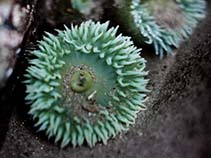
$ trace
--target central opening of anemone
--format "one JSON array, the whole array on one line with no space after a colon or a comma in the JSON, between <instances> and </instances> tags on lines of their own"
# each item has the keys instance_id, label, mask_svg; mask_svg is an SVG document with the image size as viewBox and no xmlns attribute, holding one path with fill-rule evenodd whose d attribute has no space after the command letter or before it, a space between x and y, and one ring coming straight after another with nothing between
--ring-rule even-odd
<instances>
[{"instance_id":1,"label":"central opening of anemone","mask_svg":"<svg viewBox=\"0 0 211 158\"><path fill-rule=\"evenodd\" d=\"M73 91L78 93L82 93L87 91L91 88L92 88L93 83L94 81L93 77L90 71L86 70L76 70L71 76L70 82L70 86L72 90Z\"/></svg>"}]
</instances>

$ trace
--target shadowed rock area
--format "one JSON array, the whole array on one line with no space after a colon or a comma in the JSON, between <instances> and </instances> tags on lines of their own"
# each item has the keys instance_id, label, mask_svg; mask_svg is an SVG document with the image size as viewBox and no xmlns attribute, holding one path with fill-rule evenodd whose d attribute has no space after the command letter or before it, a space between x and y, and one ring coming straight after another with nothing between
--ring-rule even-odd
<instances>
[{"instance_id":1,"label":"shadowed rock area","mask_svg":"<svg viewBox=\"0 0 211 158\"><path fill-rule=\"evenodd\" d=\"M64 158L142 158L211 158L211 76L211 6L209 2L208 15L199 25L189 40L185 41L173 56L169 56L161 60L152 53L143 52L143 55L148 61L147 69L151 72L149 76L150 80L149 88L151 92L147 103L148 107L147 111L140 113L136 123L128 132L108 141L108 145L105 146L98 143L97 146L91 149L85 145L81 147L73 148L69 146L64 149L60 149L59 146L54 144L53 140L48 140L44 133L36 133L37 129L33 128L33 122L30 116L27 114L28 108L24 103L23 95L25 90L25 86L21 83L22 77L18 76L25 66L23 62L19 59L16 70L5 88L1 90L0 115L0 157L3 158Z\"/></svg>"}]
</instances>

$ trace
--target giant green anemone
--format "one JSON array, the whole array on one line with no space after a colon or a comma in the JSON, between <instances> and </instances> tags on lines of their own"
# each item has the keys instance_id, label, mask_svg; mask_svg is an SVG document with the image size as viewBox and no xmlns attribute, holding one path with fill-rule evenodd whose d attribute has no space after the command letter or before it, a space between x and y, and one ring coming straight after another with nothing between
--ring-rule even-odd
<instances>
[{"instance_id":1,"label":"giant green anemone","mask_svg":"<svg viewBox=\"0 0 211 158\"><path fill-rule=\"evenodd\" d=\"M130 34L134 37L134 39L140 43L143 42L153 45L156 55L159 55L161 59L166 51L167 55L172 53L172 47L179 47L179 44L191 34L199 21L204 18L205 14L206 4L204 0L122 0L119 5L117 12L117 16L119 17L119 21L124 28L128 30Z\"/></svg>"},{"instance_id":2,"label":"giant green anemone","mask_svg":"<svg viewBox=\"0 0 211 158\"><path fill-rule=\"evenodd\" d=\"M74 9L78 11L83 14L90 14L92 10L93 8L94 10L95 5L93 1L94 0L71 0L71 4L73 8Z\"/></svg>"},{"instance_id":3,"label":"giant green anemone","mask_svg":"<svg viewBox=\"0 0 211 158\"><path fill-rule=\"evenodd\" d=\"M29 61L30 65L27 69L25 84L26 82L27 92L26 100L31 106L29 113L37 120L36 126L39 126L39 130L44 130L49 137L55 136L55 142L61 141L61 148L70 143L74 146L80 146L85 142L91 147L99 141L106 145L108 138L114 137L122 131L127 130L130 124L134 124L138 112L145 109L146 91L147 93L146 85L148 81L145 77L148 73L144 71L146 62L140 55L140 50L135 47L129 37L125 37L121 35L116 36L117 31L117 27L108 29L109 22L101 24L99 22L95 23L91 21L87 21L78 26L72 25L70 29L66 27L65 31L58 31L57 37L47 32L43 39L39 44L39 49L33 51L35 58Z\"/></svg>"}]
</instances>

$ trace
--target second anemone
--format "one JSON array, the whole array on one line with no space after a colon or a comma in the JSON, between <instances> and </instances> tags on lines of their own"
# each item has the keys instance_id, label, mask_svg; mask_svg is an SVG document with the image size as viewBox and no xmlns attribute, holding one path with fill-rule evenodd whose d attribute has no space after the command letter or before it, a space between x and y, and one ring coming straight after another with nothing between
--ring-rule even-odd
<instances>
[{"instance_id":1,"label":"second anemone","mask_svg":"<svg viewBox=\"0 0 211 158\"><path fill-rule=\"evenodd\" d=\"M165 53L172 54L172 47L178 47L182 40L186 39L193 31L193 30L197 25L200 20L205 17L206 9L206 4L204 0L122 0L117 10L117 16L120 22L124 29L129 30L129 32L134 38L138 43L144 42L148 44L152 44L155 50L156 55L159 55L161 59Z\"/></svg>"},{"instance_id":2,"label":"second anemone","mask_svg":"<svg viewBox=\"0 0 211 158\"><path fill-rule=\"evenodd\" d=\"M94 8L94 4L93 0L71 0L71 4L73 8L79 11L80 13L85 14L90 14L91 10Z\"/></svg>"},{"instance_id":3,"label":"second anemone","mask_svg":"<svg viewBox=\"0 0 211 158\"><path fill-rule=\"evenodd\" d=\"M55 136L55 142L61 141L61 148L70 143L74 146L80 146L85 142L91 147L95 145L98 141L106 144L108 139L115 136L122 131L127 130L130 124L134 124L138 112L145 109L146 92L147 92L146 86L149 81L145 78L148 72L144 71L146 62L144 58L140 57L140 50L135 47L129 37L125 37L121 35L116 36L117 28L112 27L108 30L108 22L102 24L90 21L82 23L80 26L72 26L70 30L67 26L65 31L59 31L57 36L47 33L43 40L39 42L39 49L34 51L35 58L30 61L30 65L25 75L26 79L25 83L27 87L27 94L26 99L31 106L30 112L37 121L36 125L40 130L44 130L49 137Z\"/></svg>"}]
</instances>

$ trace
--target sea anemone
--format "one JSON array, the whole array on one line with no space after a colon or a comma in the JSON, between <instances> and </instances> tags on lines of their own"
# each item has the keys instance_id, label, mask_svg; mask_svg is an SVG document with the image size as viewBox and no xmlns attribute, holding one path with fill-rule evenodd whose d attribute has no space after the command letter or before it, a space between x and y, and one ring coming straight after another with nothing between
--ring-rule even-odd
<instances>
[{"instance_id":1,"label":"sea anemone","mask_svg":"<svg viewBox=\"0 0 211 158\"><path fill-rule=\"evenodd\" d=\"M161 59L166 51L167 55L172 53L172 47L179 47L179 44L191 34L198 23L201 19L205 17L206 4L204 0L131 0L125 1L123 0L119 5L117 11L117 15L120 19L119 21L124 28L128 30L130 34L134 37L134 39L140 43L144 42L147 44L152 44L155 50L156 55L159 55Z\"/></svg>"},{"instance_id":2,"label":"sea anemone","mask_svg":"<svg viewBox=\"0 0 211 158\"><path fill-rule=\"evenodd\" d=\"M99 0L71 0L71 6L73 10L72 15L75 17L79 18L84 19L83 21L87 19L88 20L92 19L93 20L98 21L103 18L104 12L104 5L106 0ZM78 21L78 19L75 20Z\"/></svg>"},{"instance_id":3,"label":"sea anemone","mask_svg":"<svg viewBox=\"0 0 211 158\"><path fill-rule=\"evenodd\" d=\"M39 126L39 130L44 130L49 138L55 135L55 142L61 141L61 148L70 143L74 146L79 146L86 142L91 148L99 141L106 145L108 138L114 137L122 131L127 130L130 124L134 124L138 112L145 109L146 92L148 92L146 86L149 81L145 78L148 73L144 71L146 62L144 58L140 57L140 49L136 48L130 38L120 35L116 36L118 26L108 29L109 22L101 24L98 22L87 21L78 26L71 26L71 29L65 26L65 31L58 30L57 37L47 32L43 39L39 44L39 49L33 51L35 58L29 61L30 65L27 69L25 84L27 88L27 93L26 100L31 106L29 113L38 121L34 126Z\"/></svg>"},{"instance_id":4,"label":"sea anemone","mask_svg":"<svg viewBox=\"0 0 211 158\"><path fill-rule=\"evenodd\" d=\"M93 0L71 0L71 4L73 8L74 9L78 11L83 14L90 14L91 10L94 8L94 4Z\"/></svg>"}]
</instances>

